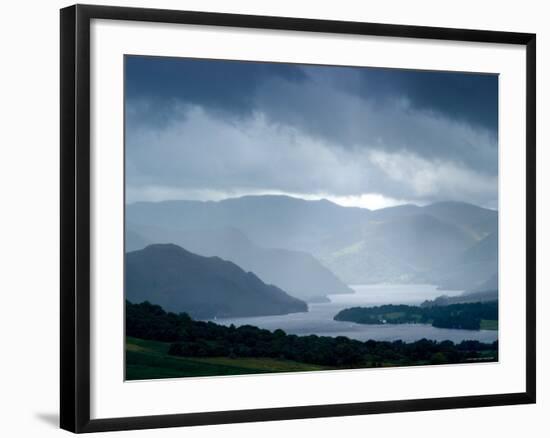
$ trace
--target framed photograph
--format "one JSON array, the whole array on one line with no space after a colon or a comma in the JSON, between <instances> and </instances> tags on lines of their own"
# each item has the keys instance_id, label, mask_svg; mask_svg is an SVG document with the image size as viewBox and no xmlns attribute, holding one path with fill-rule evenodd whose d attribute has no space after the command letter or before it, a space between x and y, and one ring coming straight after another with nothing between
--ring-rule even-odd
<instances>
[{"instance_id":1,"label":"framed photograph","mask_svg":"<svg viewBox=\"0 0 550 438\"><path fill-rule=\"evenodd\" d=\"M61 427L74 433L535 403L535 34L211 13L76 5L61 11Z\"/></svg>"}]
</instances>

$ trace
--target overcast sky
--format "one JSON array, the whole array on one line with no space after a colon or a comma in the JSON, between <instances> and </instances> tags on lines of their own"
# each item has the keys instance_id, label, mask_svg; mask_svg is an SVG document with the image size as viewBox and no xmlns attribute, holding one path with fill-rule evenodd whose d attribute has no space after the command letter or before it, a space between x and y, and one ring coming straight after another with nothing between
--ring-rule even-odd
<instances>
[{"instance_id":1,"label":"overcast sky","mask_svg":"<svg viewBox=\"0 0 550 438\"><path fill-rule=\"evenodd\" d=\"M492 75L343 67L145 57L126 57L126 201L178 199L215 200L247 194L281 193L311 199L326 198L341 204L375 208L404 203L424 204L445 200L463 201L493 208L498 207L498 77Z\"/></svg>"}]
</instances>

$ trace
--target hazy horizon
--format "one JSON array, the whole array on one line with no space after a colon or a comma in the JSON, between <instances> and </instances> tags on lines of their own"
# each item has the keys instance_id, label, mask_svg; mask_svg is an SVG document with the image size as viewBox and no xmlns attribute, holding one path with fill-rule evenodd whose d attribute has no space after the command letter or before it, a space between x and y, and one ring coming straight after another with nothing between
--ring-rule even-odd
<instances>
[{"instance_id":1,"label":"hazy horizon","mask_svg":"<svg viewBox=\"0 0 550 438\"><path fill-rule=\"evenodd\" d=\"M177 198L172 198L153 200L140 200L130 201L126 200L126 205L130 205L145 202L157 203L168 202L188 201L201 202L220 202L228 200L233 200L248 197L284 197L307 201L327 201L342 207L358 208L375 211L389 208L409 205L413 205L419 207L424 207L435 204L444 203L458 203L469 204L481 208L498 212L498 208L488 207L469 202L453 200L452 199L433 202L421 203L409 202L393 203L390 205L383 205L376 207L369 207L362 205L346 205L333 197L313 196L305 197L294 194L280 193L267 193L258 193L242 194L220 198L204 199Z\"/></svg>"}]
</instances>

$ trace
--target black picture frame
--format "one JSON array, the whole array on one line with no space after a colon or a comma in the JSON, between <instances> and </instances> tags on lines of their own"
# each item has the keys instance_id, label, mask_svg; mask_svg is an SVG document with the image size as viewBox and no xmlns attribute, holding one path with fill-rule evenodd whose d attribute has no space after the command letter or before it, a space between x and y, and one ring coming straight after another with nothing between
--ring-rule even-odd
<instances>
[{"instance_id":1,"label":"black picture frame","mask_svg":"<svg viewBox=\"0 0 550 438\"><path fill-rule=\"evenodd\" d=\"M447 409L535 403L536 399L536 259L535 151L536 131L536 34L353 22L293 18L103 6L75 5L60 10L60 76L61 108L60 112L61 148L61 242L60 301L61 321L60 378L60 427L75 433L262 421ZM515 393L371 402L212 412L204 412L119 418L90 419L90 150L90 23L92 19L122 20L284 30L445 40L512 44L526 46L526 92L527 202L526 252L527 256L526 309L526 391Z\"/></svg>"}]
</instances>

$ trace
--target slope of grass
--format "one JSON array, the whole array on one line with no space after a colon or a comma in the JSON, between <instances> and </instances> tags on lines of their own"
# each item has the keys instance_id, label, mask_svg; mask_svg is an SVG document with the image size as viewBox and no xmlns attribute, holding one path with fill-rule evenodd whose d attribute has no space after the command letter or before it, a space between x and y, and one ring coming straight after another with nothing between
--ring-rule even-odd
<instances>
[{"instance_id":1,"label":"slope of grass","mask_svg":"<svg viewBox=\"0 0 550 438\"><path fill-rule=\"evenodd\" d=\"M160 342L127 337L126 342L126 380L134 380L166 378L235 375L280 372L313 371L327 369L321 366L301 363L292 361L267 358L232 358L224 357L190 358L167 355L170 343Z\"/></svg>"},{"instance_id":2,"label":"slope of grass","mask_svg":"<svg viewBox=\"0 0 550 438\"><path fill-rule=\"evenodd\" d=\"M482 319L480 323L480 329L485 330L498 330L499 324L498 325L498 320L492 320Z\"/></svg>"}]
</instances>

